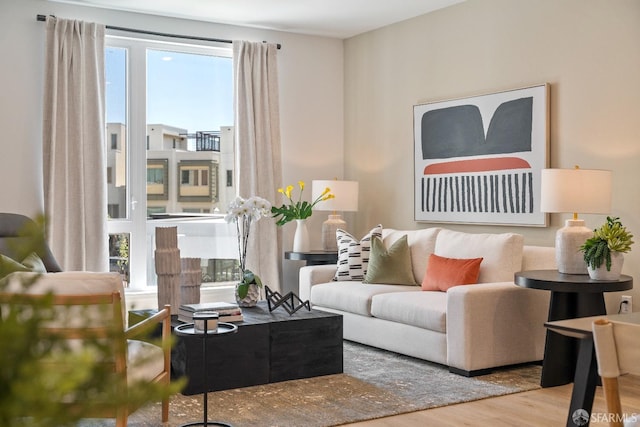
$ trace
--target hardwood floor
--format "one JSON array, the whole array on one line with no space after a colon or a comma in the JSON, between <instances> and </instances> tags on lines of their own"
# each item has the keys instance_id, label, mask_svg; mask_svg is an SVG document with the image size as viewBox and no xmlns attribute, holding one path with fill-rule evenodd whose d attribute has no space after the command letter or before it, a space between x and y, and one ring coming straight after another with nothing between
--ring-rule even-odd
<instances>
[{"instance_id":1,"label":"hardwood floor","mask_svg":"<svg viewBox=\"0 0 640 427\"><path fill-rule=\"evenodd\" d=\"M448 427L473 426L513 426L517 425L535 427L564 426L566 423L573 384L525 392L416 412L374 420L350 424L348 426L365 427L405 427L428 426ZM640 421L640 377L624 376L619 379L623 413L630 417L637 414ZM606 408L602 388L597 387L590 426L607 426L606 418Z\"/></svg>"}]
</instances>

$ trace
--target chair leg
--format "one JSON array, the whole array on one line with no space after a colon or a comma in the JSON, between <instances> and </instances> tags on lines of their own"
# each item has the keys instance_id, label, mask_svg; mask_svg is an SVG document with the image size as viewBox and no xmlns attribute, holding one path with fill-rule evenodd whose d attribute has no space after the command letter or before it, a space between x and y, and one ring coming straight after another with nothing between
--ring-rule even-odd
<instances>
[{"instance_id":1,"label":"chair leg","mask_svg":"<svg viewBox=\"0 0 640 427\"><path fill-rule=\"evenodd\" d=\"M617 377L610 378L602 377L602 382L604 394L605 396L606 406L608 413L614 415L610 420L610 427L623 427L622 418L622 411L619 393L618 381Z\"/></svg>"},{"instance_id":2,"label":"chair leg","mask_svg":"<svg viewBox=\"0 0 640 427\"><path fill-rule=\"evenodd\" d=\"M128 411L126 410L120 410L120 408L117 412L116 417L116 427L126 427L127 425Z\"/></svg>"},{"instance_id":3,"label":"chair leg","mask_svg":"<svg viewBox=\"0 0 640 427\"><path fill-rule=\"evenodd\" d=\"M168 397L162 400L162 422L164 423L168 422L169 416L169 399Z\"/></svg>"}]
</instances>

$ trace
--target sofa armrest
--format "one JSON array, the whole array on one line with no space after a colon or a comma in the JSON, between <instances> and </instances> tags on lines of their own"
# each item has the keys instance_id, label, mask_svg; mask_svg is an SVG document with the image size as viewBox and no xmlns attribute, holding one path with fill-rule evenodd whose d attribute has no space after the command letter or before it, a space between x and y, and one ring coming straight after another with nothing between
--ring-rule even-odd
<instances>
[{"instance_id":1,"label":"sofa armrest","mask_svg":"<svg viewBox=\"0 0 640 427\"><path fill-rule=\"evenodd\" d=\"M545 338L545 330L544 323L547 319L550 295L548 292L518 287L512 282L501 282L472 285L458 286L449 289L447 295L447 357L449 366L468 372L513 364L542 360L544 352Z\"/></svg>"},{"instance_id":2,"label":"sofa armrest","mask_svg":"<svg viewBox=\"0 0 640 427\"><path fill-rule=\"evenodd\" d=\"M317 284L331 282L336 274L337 269L336 265L316 265L314 266L305 266L300 268L299 273L299 296L302 301L305 301L310 299L312 285L313 286Z\"/></svg>"}]
</instances>

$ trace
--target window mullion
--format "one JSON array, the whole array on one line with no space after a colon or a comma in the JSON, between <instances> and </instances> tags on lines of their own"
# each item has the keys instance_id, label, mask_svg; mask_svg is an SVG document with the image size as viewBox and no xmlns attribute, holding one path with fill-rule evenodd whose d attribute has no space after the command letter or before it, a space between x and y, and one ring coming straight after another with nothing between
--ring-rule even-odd
<instances>
[{"instance_id":1,"label":"window mullion","mask_svg":"<svg viewBox=\"0 0 640 427\"><path fill-rule=\"evenodd\" d=\"M146 221L147 217L146 182L146 140L147 136L146 125L146 48L134 42L130 50L129 89L129 141L130 165L129 169L130 189L131 193L129 210L132 223L132 230L130 254L131 260L131 282L133 287L139 288L147 286L147 230Z\"/></svg>"}]
</instances>

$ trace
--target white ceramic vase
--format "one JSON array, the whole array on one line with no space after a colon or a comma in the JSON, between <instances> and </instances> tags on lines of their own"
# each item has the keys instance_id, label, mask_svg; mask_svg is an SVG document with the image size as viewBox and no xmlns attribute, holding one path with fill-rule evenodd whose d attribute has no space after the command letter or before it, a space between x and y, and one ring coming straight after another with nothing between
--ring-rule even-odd
<instances>
[{"instance_id":1,"label":"white ceramic vase","mask_svg":"<svg viewBox=\"0 0 640 427\"><path fill-rule=\"evenodd\" d=\"M294 236L293 247L293 252L308 252L310 249L310 244L309 235L306 222L306 219L296 219L296 228Z\"/></svg>"},{"instance_id":2,"label":"white ceramic vase","mask_svg":"<svg viewBox=\"0 0 640 427\"><path fill-rule=\"evenodd\" d=\"M618 280L620 277L624 261L624 257L623 253L619 252L611 252L611 266L609 271L606 267L606 262L603 262L599 267L594 269L588 266L588 272L591 279L596 280L610 281L611 280Z\"/></svg>"}]
</instances>

